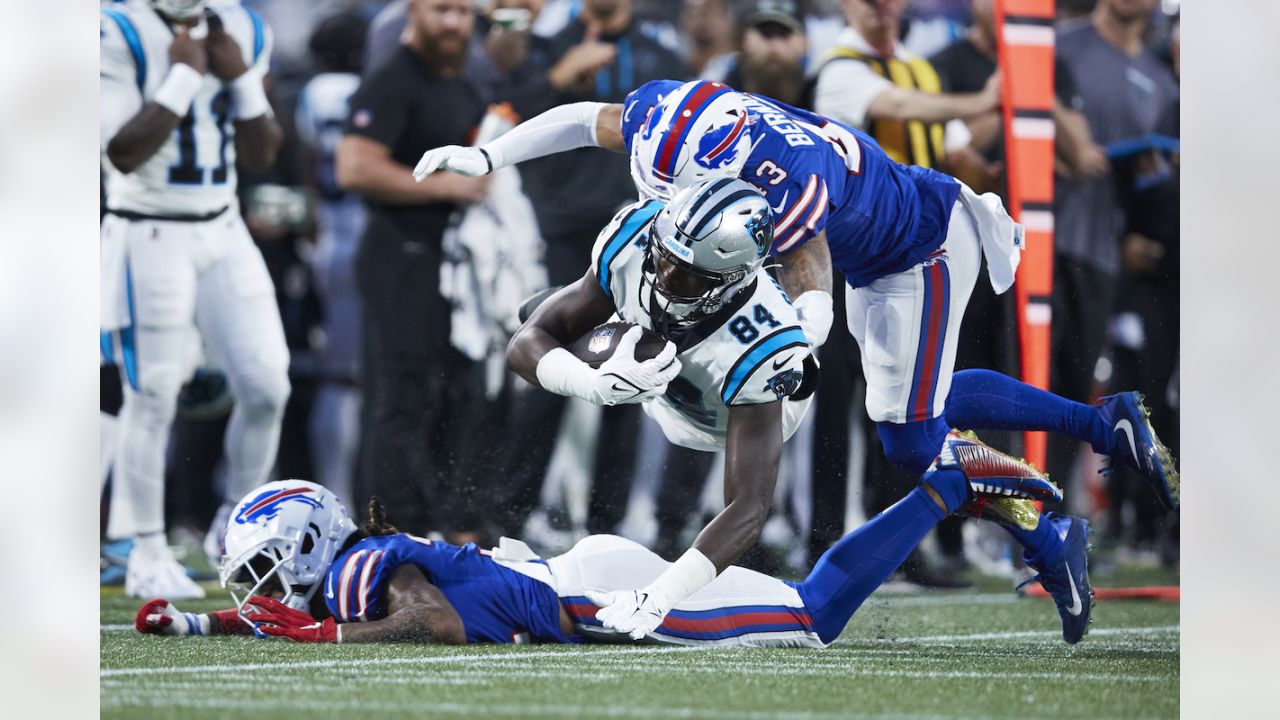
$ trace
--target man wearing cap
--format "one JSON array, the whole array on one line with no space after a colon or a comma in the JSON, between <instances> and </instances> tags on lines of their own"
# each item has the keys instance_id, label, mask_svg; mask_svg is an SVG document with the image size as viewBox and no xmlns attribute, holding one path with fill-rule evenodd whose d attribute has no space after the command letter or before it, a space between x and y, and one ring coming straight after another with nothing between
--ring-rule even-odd
<instances>
[{"instance_id":1,"label":"man wearing cap","mask_svg":"<svg viewBox=\"0 0 1280 720\"><path fill-rule=\"evenodd\" d=\"M741 51L726 65L710 68L711 72L703 72L703 79L719 81L743 91L766 96L797 107L803 102L807 40L795 0L759 0L753 3L741 26Z\"/></svg>"}]
</instances>

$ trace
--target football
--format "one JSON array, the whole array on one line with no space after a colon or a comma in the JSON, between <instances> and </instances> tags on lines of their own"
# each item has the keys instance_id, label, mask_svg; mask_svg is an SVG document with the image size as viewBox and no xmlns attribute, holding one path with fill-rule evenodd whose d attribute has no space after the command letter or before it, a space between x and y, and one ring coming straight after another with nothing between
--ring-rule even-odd
<instances>
[{"instance_id":1,"label":"football","mask_svg":"<svg viewBox=\"0 0 1280 720\"><path fill-rule=\"evenodd\" d=\"M597 368L613 355L621 338L635 324L619 321L601 324L580 338L567 348L573 355L593 368ZM666 341L654 332L642 328L642 335L636 346L635 357L641 361L650 359L658 355L666 345Z\"/></svg>"}]
</instances>

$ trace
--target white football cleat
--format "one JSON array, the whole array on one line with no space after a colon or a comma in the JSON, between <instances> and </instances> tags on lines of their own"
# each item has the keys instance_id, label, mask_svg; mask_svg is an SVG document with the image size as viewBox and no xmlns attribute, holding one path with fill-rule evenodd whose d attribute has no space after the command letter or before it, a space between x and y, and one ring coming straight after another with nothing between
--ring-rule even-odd
<instances>
[{"instance_id":1,"label":"white football cleat","mask_svg":"<svg viewBox=\"0 0 1280 720\"><path fill-rule=\"evenodd\" d=\"M125 593L127 597L142 598L164 598L172 600L202 599L206 596L205 591L188 576L185 569L174 557L172 551L167 545L158 550L143 548L136 544L129 556L125 581Z\"/></svg>"},{"instance_id":2,"label":"white football cleat","mask_svg":"<svg viewBox=\"0 0 1280 720\"><path fill-rule=\"evenodd\" d=\"M220 567L222 560L224 542L229 518L235 505L224 502L218 509L203 541L203 550L211 566L216 569Z\"/></svg>"}]
</instances>

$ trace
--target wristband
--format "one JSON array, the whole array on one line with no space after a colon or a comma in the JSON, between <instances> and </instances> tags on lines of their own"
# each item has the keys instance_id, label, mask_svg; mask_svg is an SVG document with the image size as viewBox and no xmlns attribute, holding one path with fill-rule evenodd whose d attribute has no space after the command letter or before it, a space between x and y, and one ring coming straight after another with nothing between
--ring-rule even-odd
<instances>
[{"instance_id":1,"label":"wristband","mask_svg":"<svg viewBox=\"0 0 1280 720\"><path fill-rule=\"evenodd\" d=\"M188 634L200 636L209 635L211 626L210 620L207 614L197 614L183 611L182 616L186 622L188 627Z\"/></svg>"},{"instance_id":2,"label":"wristband","mask_svg":"<svg viewBox=\"0 0 1280 720\"><path fill-rule=\"evenodd\" d=\"M169 110L179 117L185 117L196 95L199 91L203 83L203 75L190 66L183 63L178 63L171 66L160 86L152 97L153 102Z\"/></svg>"},{"instance_id":3,"label":"wristband","mask_svg":"<svg viewBox=\"0 0 1280 720\"><path fill-rule=\"evenodd\" d=\"M591 401L591 387L595 374L587 364L562 347L557 347L547 352L538 362L535 373L538 382L544 389L557 394L574 397Z\"/></svg>"},{"instance_id":4,"label":"wristband","mask_svg":"<svg viewBox=\"0 0 1280 720\"><path fill-rule=\"evenodd\" d=\"M270 112L270 104L267 98L262 78L257 72L251 70L246 72L231 82L229 86L233 102L235 118L239 120L246 120L255 118L265 115Z\"/></svg>"},{"instance_id":5,"label":"wristband","mask_svg":"<svg viewBox=\"0 0 1280 720\"><path fill-rule=\"evenodd\" d=\"M641 592L648 592L658 607L666 612L715 579L717 571L715 566L701 551L691 548Z\"/></svg>"}]
</instances>

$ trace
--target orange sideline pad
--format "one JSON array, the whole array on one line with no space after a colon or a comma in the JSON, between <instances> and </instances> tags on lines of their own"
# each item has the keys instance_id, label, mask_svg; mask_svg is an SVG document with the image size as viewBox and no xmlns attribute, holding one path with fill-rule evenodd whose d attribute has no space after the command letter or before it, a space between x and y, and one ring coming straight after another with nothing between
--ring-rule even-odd
<instances>
[{"instance_id":1,"label":"orange sideline pad","mask_svg":"<svg viewBox=\"0 0 1280 720\"><path fill-rule=\"evenodd\" d=\"M1178 602L1180 602L1180 586L1147 586L1123 588L1101 588L1094 586L1094 599L1101 600L1145 599ZM1036 597L1050 597L1048 592L1037 584L1030 585L1023 591L1027 596Z\"/></svg>"}]
</instances>

